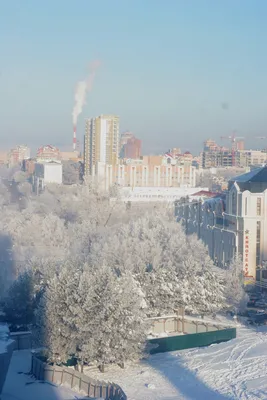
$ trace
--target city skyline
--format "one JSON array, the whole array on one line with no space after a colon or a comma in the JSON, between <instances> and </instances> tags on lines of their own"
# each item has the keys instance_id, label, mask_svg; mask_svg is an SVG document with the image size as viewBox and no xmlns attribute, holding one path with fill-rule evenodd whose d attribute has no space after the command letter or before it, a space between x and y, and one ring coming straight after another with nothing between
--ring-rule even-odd
<instances>
[{"instance_id":1,"label":"city skyline","mask_svg":"<svg viewBox=\"0 0 267 400\"><path fill-rule=\"evenodd\" d=\"M78 122L77 132L78 140L82 142L85 118L103 114L115 114L120 116L121 132L129 129L142 140L145 153L157 153L178 144L185 150L190 148L194 154L200 150L205 139L211 137L218 141L221 135L230 135L233 130L244 136L249 147L261 147L263 143L253 143L253 136L265 136L265 105L267 98L265 70L267 59L264 49L265 16L267 11L267 2L259 0L255 5L249 1L223 2L204 1L200 2L170 2L167 8L161 1L137 1L126 4L122 1L79 2L79 7L70 1L47 2L42 5L30 0L23 3L11 0L3 3L0 20L2 59L0 81L0 139L8 148L17 143L25 142L31 147L48 143L71 146L72 136L72 113L75 85L86 76L89 62L96 59L102 61L93 86ZM95 15L88 24L88 15ZM98 29L100 23L103 29Z\"/></svg>"}]
</instances>

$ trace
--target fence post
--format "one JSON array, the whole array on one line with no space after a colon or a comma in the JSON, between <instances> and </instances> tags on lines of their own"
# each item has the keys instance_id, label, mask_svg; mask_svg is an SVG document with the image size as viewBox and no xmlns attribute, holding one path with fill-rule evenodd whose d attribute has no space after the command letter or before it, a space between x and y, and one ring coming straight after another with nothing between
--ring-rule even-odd
<instances>
[{"instance_id":1,"label":"fence post","mask_svg":"<svg viewBox=\"0 0 267 400\"><path fill-rule=\"evenodd\" d=\"M74 372L72 375L71 382L71 388L73 388Z\"/></svg>"},{"instance_id":2,"label":"fence post","mask_svg":"<svg viewBox=\"0 0 267 400\"><path fill-rule=\"evenodd\" d=\"M31 374L34 375L33 372L33 355L32 353L31 364Z\"/></svg>"}]
</instances>

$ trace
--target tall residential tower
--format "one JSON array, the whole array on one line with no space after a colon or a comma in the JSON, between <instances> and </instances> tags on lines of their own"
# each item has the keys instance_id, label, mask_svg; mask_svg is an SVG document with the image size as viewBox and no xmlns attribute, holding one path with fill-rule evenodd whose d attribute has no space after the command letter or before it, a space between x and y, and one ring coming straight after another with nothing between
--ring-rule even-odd
<instances>
[{"instance_id":1,"label":"tall residential tower","mask_svg":"<svg viewBox=\"0 0 267 400\"><path fill-rule=\"evenodd\" d=\"M97 164L99 162L105 163L110 165L114 165L118 163L119 153L119 117L114 115L100 115L100 116L86 120L84 147L84 175L95 175Z\"/></svg>"}]
</instances>

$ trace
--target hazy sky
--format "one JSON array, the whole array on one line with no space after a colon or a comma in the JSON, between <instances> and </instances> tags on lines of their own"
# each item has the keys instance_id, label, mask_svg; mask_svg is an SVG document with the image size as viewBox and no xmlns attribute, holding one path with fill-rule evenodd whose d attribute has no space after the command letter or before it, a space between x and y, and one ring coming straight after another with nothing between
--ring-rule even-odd
<instances>
[{"instance_id":1,"label":"hazy sky","mask_svg":"<svg viewBox=\"0 0 267 400\"><path fill-rule=\"evenodd\" d=\"M115 113L121 116L121 131L129 129L143 140L145 151L158 151L180 146L184 149L199 150L205 138L210 137L217 139L222 135L228 135L236 129L239 136L245 136L249 146L259 147L262 143L254 142L253 136L267 135L267 23L267 0L261 0L37 0L0 0L0 147L20 143L27 143L35 146L48 143L59 145L71 145L72 135L72 113L75 83L85 78L89 62L98 58L102 63L78 125L78 137L83 138L84 118L104 113Z\"/></svg>"}]
</instances>

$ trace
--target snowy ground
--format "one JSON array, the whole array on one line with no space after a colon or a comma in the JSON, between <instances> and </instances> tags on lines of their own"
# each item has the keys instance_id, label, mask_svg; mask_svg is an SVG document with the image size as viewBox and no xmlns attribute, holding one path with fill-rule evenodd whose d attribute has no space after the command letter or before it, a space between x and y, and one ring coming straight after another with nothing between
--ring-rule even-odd
<instances>
[{"instance_id":1,"label":"snowy ground","mask_svg":"<svg viewBox=\"0 0 267 400\"><path fill-rule=\"evenodd\" d=\"M59 387L55 385L47 383L42 383L35 380L27 374L30 370L31 360L31 356L29 351L19 351L13 353L11 362L1 398L1 400L65 400L80 399L84 397L63 387Z\"/></svg>"},{"instance_id":2,"label":"snowy ground","mask_svg":"<svg viewBox=\"0 0 267 400\"><path fill-rule=\"evenodd\" d=\"M237 339L208 347L154 355L145 362L138 364L127 365L124 371L118 367L113 367L103 374L98 373L97 370L89 370L90 377L113 381L120 385L128 396L128 400L164 400L197 399L212 400L235 399L267 399L267 326L256 328L239 327L237 331Z\"/></svg>"}]
</instances>

